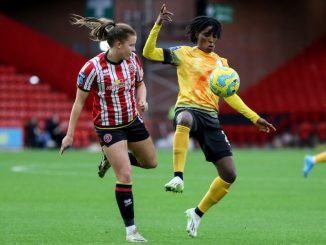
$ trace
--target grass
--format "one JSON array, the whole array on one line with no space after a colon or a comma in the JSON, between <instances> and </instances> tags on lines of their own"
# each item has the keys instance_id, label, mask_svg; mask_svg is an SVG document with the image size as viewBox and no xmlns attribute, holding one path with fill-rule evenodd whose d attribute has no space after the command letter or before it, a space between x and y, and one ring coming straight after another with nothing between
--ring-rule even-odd
<instances>
[{"instance_id":1,"label":"grass","mask_svg":"<svg viewBox=\"0 0 326 245\"><path fill-rule=\"evenodd\" d=\"M196 206L216 175L215 168L205 161L202 152L196 151L189 153L185 176L185 190L183 194L166 193L162 187L172 176L172 156L170 152L158 152L159 168L152 170L133 168L133 184L135 204L136 223L142 234L153 244L276 244L326 244L326 166L316 166L307 179L302 177L302 164L304 153L316 153L319 149L312 150L302 149L281 150L253 149L234 149L238 178L227 196L204 216L198 232L198 237L194 239L187 236L185 229L186 221L184 211L188 208ZM21 244L63 244L126 244L124 227L115 200L114 190L115 180L111 170L104 179L97 178L97 164L100 158L100 153L69 150L62 157L55 151L0 152L0 244L6 245Z\"/></svg>"}]
</instances>

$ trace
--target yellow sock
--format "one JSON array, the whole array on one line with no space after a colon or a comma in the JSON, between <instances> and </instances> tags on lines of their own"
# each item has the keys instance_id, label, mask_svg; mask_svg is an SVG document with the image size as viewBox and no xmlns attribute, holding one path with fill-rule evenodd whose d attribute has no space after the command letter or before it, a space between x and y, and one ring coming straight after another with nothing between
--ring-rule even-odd
<instances>
[{"instance_id":1,"label":"yellow sock","mask_svg":"<svg viewBox=\"0 0 326 245\"><path fill-rule=\"evenodd\" d=\"M204 197L200 202L198 206L199 210L203 212L203 213L207 212L209 208L210 208L225 196L228 192L228 190L231 184L226 182L219 177L216 177L213 181L209 188L208 192L206 193Z\"/></svg>"},{"instance_id":2,"label":"yellow sock","mask_svg":"<svg viewBox=\"0 0 326 245\"><path fill-rule=\"evenodd\" d=\"M326 161L326 151L324 152L323 152L319 154L318 154L314 157L315 163L316 164L321 163L325 163Z\"/></svg>"},{"instance_id":3,"label":"yellow sock","mask_svg":"<svg viewBox=\"0 0 326 245\"><path fill-rule=\"evenodd\" d=\"M173 164L174 172L183 172L184 170L188 148L189 142L189 136L190 128L180 125L176 125L176 130L174 135L173 148Z\"/></svg>"}]
</instances>

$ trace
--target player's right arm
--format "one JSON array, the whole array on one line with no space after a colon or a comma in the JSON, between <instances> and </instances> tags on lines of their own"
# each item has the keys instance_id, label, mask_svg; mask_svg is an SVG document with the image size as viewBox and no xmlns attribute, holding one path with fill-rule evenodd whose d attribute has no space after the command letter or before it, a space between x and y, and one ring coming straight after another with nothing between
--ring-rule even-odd
<instances>
[{"instance_id":1,"label":"player's right arm","mask_svg":"<svg viewBox=\"0 0 326 245\"><path fill-rule=\"evenodd\" d=\"M63 154L66 149L72 146L74 134L77 122L83 108L86 100L91 89L93 81L97 79L96 70L94 66L93 62L87 62L82 68L78 75L77 84L77 89L75 101L72 108L69 121L68 128L66 135L62 141L62 144L59 153Z\"/></svg>"},{"instance_id":2,"label":"player's right arm","mask_svg":"<svg viewBox=\"0 0 326 245\"><path fill-rule=\"evenodd\" d=\"M155 61L164 61L164 53L162 48L157 48L156 45L158 34L161 28L163 22L166 21L170 22L172 21L171 17L173 13L166 10L166 8L165 4L163 4L157 19L148 37L143 50L143 56L148 59Z\"/></svg>"},{"instance_id":3,"label":"player's right arm","mask_svg":"<svg viewBox=\"0 0 326 245\"><path fill-rule=\"evenodd\" d=\"M68 128L67 133L63 140L62 139L62 144L60 150L60 154L62 155L66 149L72 146L74 134L77 122L83 108L86 100L88 96L89 92L84 91L79 88L77 88L76 97L75 102L74 102L70 116Z\"/></svg>"}]
</instances>

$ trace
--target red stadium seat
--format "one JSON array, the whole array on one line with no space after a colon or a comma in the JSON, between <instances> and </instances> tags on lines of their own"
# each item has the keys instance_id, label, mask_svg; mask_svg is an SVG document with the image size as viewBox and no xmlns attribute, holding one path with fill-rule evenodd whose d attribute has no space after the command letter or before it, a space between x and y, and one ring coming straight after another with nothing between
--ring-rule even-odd
<instances>
[{"instance_id":1,"label":"red stadium seat","mask_svg":"<svg viewBox=\"0 0 326 245\"><path fill-rule=\"evenodd\" d=\"M316 128L318 138L321 142L325 142L326 140L326 121L324 122L322 122L317 125L317 130Z\"/></svg>"},{"instance_id":2,"label":"red stadium seat","mask_svg":"<svg viewBox=\"0 0 326 245\"><path fill-rule=\"evenodd\" d=\"M42 83L35 85L31 85L29 82L30 75L17 73L15 67L9 66L0 66L0 127L24 127L24 125L31 117L36 117L41 125L44 125L45 120L47 119L55 113L59 115L61 121L66 122L69 120L70 113L73 103L67 95L62 93L53 92L48 84ZM90 134L94 131L90 112L83 111L80 117L76 131L76 136L77 134L75 145L78 147L85 147L89 145L92 139L93 141L95 136Z\"/></svg>"}]
</instances>

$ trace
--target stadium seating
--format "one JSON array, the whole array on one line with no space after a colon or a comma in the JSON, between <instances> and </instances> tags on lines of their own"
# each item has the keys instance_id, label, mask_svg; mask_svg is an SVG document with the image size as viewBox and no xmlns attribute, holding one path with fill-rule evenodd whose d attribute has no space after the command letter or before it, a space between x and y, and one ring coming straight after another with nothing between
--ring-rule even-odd
<instances>
[{"instance_id":1,"label":"stadium seating","mask_svg":"<svg viewBox=\"0 0 326 245\"><path fill-rule=\"evenodd\" d=\"M0 65L0 127L19 127L24 128L25 123L32 117L36 117L42 126L44 125L44 121L54 114L58 114L62 125L67 126L69 119L71 108L73 103L67 95L61 92L53 91L49 84L41 82L34 85L29 82L31 75L18 73L14 66L8 66ZM81 115L77 126L74 143L75 147L84 147L89 145L92 139L94 139L94 132L90 112L85 110L84 110Z\"/></svg>"},{"instance_id":2,"label":"stadium seating","mask_svg":"<svg viewBox=\"0 0 326 245\"><path fill-rule=\"evenodd\" d=\"M316 129L319 141L325 143L326 141L326 121L325 121L321 123L318 123L317 127Z\"/></svg>"},{"instance_id":3,"label":"stadium seating","mask_svg":"<svg viewBox=\"0 0 326 245\"><path fill-rule=\"evenodd\" d=\"M318 136L319 139L325 141L324 129L326 120L326 102L325 98L326 84L326 36L323 36L312 45L308 47L301 53L279 68L272 73L263 78L245 91L240 91L241 98L252 108L261 115L265 115L277 128L279 134L289 128L293 128L300 124L301 129L297 132L301 137L305 138L314 133ZM242 144L243 138L237 134L246 134L245 142L251 142L251 138L259 139L257 144L262 144L267 143L270 137L259 138L260 131L251 131L251 125L242 126L246 128L241 130L225 125L227 134L234 136L235 143ZM221 114L232 114L236 112L224 103L221 106Z\"/></svg>"}]
</instances>

